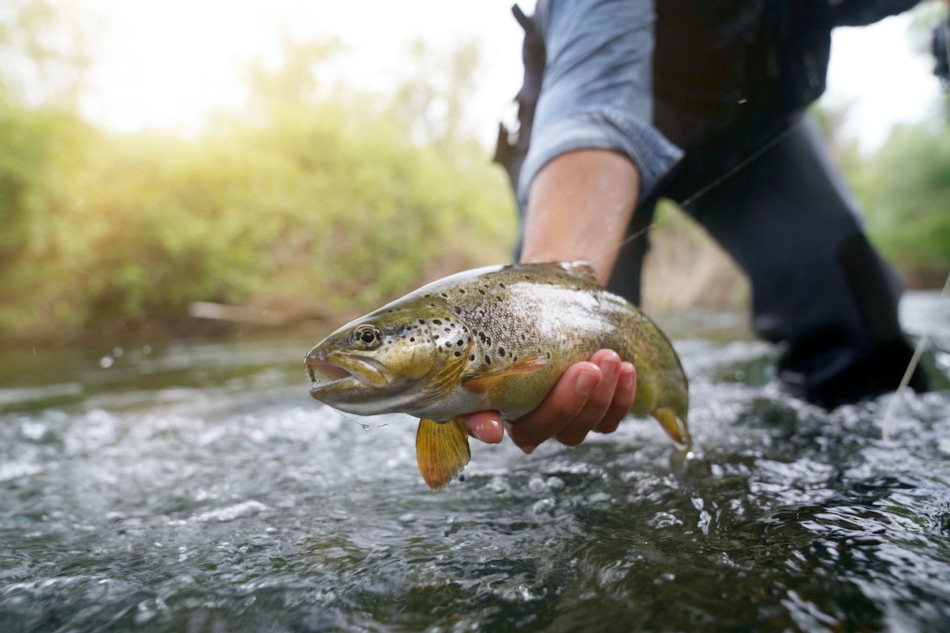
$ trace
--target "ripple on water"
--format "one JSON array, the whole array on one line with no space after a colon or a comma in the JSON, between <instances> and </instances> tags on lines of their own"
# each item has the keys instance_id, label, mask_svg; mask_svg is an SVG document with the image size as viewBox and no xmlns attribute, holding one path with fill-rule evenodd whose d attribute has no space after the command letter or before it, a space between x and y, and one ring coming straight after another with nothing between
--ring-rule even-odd
<instances>
[{"instance_id":1,"label":"ripple on water","mask_svg":"<svg viewBox=\"0 0 950 633\"><path fill-rule=\"evenodd\" d=\"M284 353L242 353L250 369L213 346L141 355L151 387L133 383L117 394L88 385L76 402L0 414L0 540L0 622L5 630L142 630L146 631L467 630L937 630L950 619L950 448L950 392L907 396L894 417L890 443L881 438L885 398L828 413L787 396L769 373L773 351L762 344L695 341L679 346L692 379L691 421L697 444L694 457L678 465L661 430L653 422L629 420L612 436L595 436L575 449L546 444L526 456L511 445L475 446L465 477L437 495L427 491L415 468L414 421L401 415L369 420L387 426L369 429L299 396L306 384L281 385L282 377L303 375L271 364ZM200 386L175 382L195 361L203 366ZM128 351L105 372L134 366L136 355ZM80 380L58 375L59 385Z\"/></svg>"}]
</instances>

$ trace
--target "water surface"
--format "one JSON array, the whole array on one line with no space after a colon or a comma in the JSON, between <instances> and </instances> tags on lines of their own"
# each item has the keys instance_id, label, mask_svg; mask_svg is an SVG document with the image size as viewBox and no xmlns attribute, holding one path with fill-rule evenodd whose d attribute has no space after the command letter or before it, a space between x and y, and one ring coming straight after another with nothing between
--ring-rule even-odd
<instances>
[{"instance_id":1,"label":"water surface","mask_svg":"<svg viewBox=\"0 0 950 633\"><path fill-rule=\"evenodd\" d=\"M593 437L576 449L546 444L527 457L511 445L475 446L465 477L438 494L428 491L415 468L414 420L401 415L362 420L385 426L366 429L309 398L302 358L314 339L303 340L7 353L0 362L0 631L364 631L895 630L945 631L950 619L950 390L906 396L890 424L891 441L882 440L882 419L889 397L827 413L785 394L771 373L776 349L750 339L742 315L694 313L660 321L675 341L691 379L691 419L697 456L682 467L671 466L669 442L655 423L628 419L614 435ZM950 350L950 310L928 295L912 295L901 314L911 332L931 328L938 346ZM930 359L944 379L950 370L950 354L939 351Z\"/></svg>"}]
</instances>

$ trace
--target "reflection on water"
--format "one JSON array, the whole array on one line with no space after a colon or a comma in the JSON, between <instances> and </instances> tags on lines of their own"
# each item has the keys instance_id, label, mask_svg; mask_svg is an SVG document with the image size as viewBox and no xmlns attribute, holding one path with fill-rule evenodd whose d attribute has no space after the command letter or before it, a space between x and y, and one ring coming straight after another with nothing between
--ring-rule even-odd
<instances>
[{"instance_id":1,"label":"reflection on water","mask_svg":"<svg viewBox=\"0 0 950 633\"><path fill-rule=\"evenodd\" d=\"M772 375L773 348L749 339L741 317L697 313L665 321L692 379L692 425L698 456L679 469L670 468L670 446L655 423L630 420L614 435L594 438L576 449L546 444L527 457L511 446L475 446L464 480L431 494L415 470L413 419L397 416L370 420L387 426L366 429L310 399L301 358L313 341L197 345L6 355L0 373L0 631L97 631L544 630L940 630L950 619L950 391L907 396L891 424L891 443L881 440L881 419L888 398L826 413L784 394ZM950 314L929 296L913 296L902 314L912 332L932 327L938 345L950 350ZM937 353L933 362L947 373L949 355Z\"/></svg>"}]
</instances>

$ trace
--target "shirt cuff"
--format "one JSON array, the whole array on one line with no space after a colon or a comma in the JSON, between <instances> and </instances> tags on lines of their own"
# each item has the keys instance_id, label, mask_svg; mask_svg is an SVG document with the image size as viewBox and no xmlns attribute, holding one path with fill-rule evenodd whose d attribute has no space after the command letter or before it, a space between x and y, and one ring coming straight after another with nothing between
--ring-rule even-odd
<instances>
[{"instance_id":1,"label":"shirt cuff","mask_svg":"<svg viewBox=\"0 0 950 633\"><path fill-rule=\"evenodd\" d=\"M651 195L662 177L682 158L683 152L652 126L613 108L603 108L595 110L581 110L548 124L542 134L533 134L532 143L521 171L517 195L520 208L526 208L530 185L540 169L550 161L560 155L572 151L586 149L598 149L615 151L627 155L635 164L639 174L640 202Z\"/></svg>"}]
</instances>

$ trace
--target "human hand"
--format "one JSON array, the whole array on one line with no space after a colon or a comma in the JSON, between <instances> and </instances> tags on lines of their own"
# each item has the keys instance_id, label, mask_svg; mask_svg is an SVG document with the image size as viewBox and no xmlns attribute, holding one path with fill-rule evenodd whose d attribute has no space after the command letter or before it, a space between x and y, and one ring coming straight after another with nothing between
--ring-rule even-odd
<instances>
[{"instance_id":1,"label":"human hand","mask_svg":"<svg viewBox=\"0 0 950 633\"><path fill-rule=\"evenodd\" d=\"M483 411L466 415L469 432L473 437L487 443L498 443L502 441L506 427L513 442L528 454L537 446L552 437L571 447L582 442L589 432L612 433L632 407L636 391L636 371L631 363L622 361L619 355L611 350L599 350L587 361L576 363L568 368L545 399L536 409L519 419L505 424L496 411Z\"/></svg>"}]
</instances>

